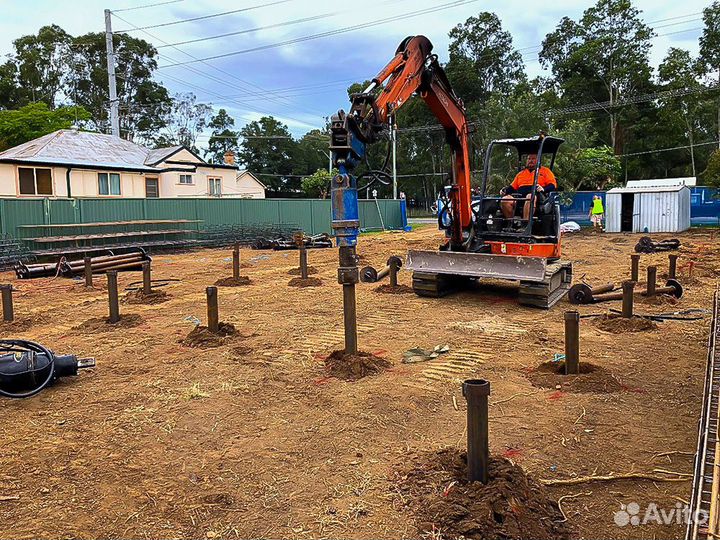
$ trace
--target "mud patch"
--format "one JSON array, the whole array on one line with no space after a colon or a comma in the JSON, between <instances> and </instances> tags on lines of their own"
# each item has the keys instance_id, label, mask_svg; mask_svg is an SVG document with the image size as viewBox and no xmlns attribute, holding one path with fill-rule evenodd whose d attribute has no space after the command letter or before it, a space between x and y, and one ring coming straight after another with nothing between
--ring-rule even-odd
<instances>
[{"instance_id":1,"label":"mud patch","mask_svg":"<svg viewBox=\"0 0 720 540\"><path fill-rule=\"evenodd\" d=\"M527 374L528 380L535 386L540 388L557 389L565 392L584 393L611 393L620 391L622 387L621 383L602 367L580 361L580 375L565 375L565 362L545 362Z\"/></svg>"},{"instance_id":2,"label":"mud patch","mask_svg":"<svg viewBox=\"0 0 720 540\"><path fill-rule=\"evenodd\" d=\"M214 284L215 286L232 287L247 285L251 284L252 280L247 276L239 276L237 279L233 277L224 278L217 280Z\"/></svg>"},{"instance_id":3,"label":"mud patch","mask_svg":"<svg viewBox=\"0 0 720 540\"><path fill-rule=\"evenodd\" d=\"M299 267L291 269L287 272L289 276L290 275L298 276L302 274ZM312 266L308 266L307 268L308 272L308 275L318 274L318 270L316 267Z\"/></svg>"},{"instance_id":4,"label":"mud patch","mask_svg":"<svg viewBox=\"0 0 720 540\"><path fill-rule=\"evenodd\" d=\"M233 359L239 361L241 358L250 354L255 350L248 346L244 346L236 346L232 348L230 352Z\"/></svg>"},{"instance_id":5,"label":"mud patch","mask_svg":"<svg viewBox=\"0 0 720 540\"><path fill-rule=\"evenodd\" d=\"M223 345L238 334L234 325L230 323L220 322L219 325L218 333L210 332L207 326L196 326L180 343L187 347L198 348L215 348Z\"/></svg>"},{"instance_id":6,"label":"mud patch","mask_svg":"<svg viewBox=\"0 0 720 540\"><path fill-rule=\"evenodd\" d=\"M572 531L566 523L557 505L543 486L530 477L518 466L503 458L491 458L488 471L489 479L488 484L466 481L467 461L466 453L455 449L446 449L416 457L412 462L410 469L403 473L397 473L398 492L403 495L400 502L415 514L419 537L434 538L458 538L492 540L530 538L540 540L565 540L570 538Z\"/></svg>"},{"instance_id":7,"label":"mud patch","mask_svg":"<svg viewBox=\"0 0 720 540\"><path fill-rule=\"evenodd\" d=\"M316 287L322 285L322 280L318 278L311 277L304 279L300 277L296 277L289 281L288 286L295 287L303 288L308 287Z\"/></svg>"},{"instance_id":8,"label":"mud patch","mask_svg":"<svg viewBox=\"0 0 720 540\"><path fill-rule=\"evenodd\" d=\"M411 287L404 285L399 285L394 287L389 284L384 284L374 288L375 292L386 294L411 294L415 292Z\"/></svg>"},{"instance_id":9,"label":"mud patch","mask_svg":"<svg viewBox=\"0 0 720 540\"><path fill-rule=\"evenodd\" d=\"M343 350L338 350L329 355L325 361L325 365L326 369L331 376L348 381L356 381L364 377L377 374L391 367L392 363L385 359L366 352L359 351L353 355L346 355Z\"/></svg>"},{"instance_id":10,"label":"mud patch","mask_svg":"<svg viewBox=\"0 0 720 540\"><path fill-rule=\"evenodd\" d=\"M143 293L142 289L134 291L131 291L126 294L123 300L124 303L129 304L142 304L153 305L163 303L171 299L171 295L170 295L164 291L153 291L147 295Z\"/></svg>"},{"instance_id":11,"label":"mud patch","mask_svg":"<svg viewBox=\"0 0 720 540\"><path fill-rule=\"evenodd\" d=\"M657 324L650 320L635 316L629 319L616 315L604 315L595 319L594 323L597 328L602 331L612 333L631 333L647 331L651 331L657 329Z\"/></svg>"},{"instance_id":12,"label":"mud patch","mask_svg":"<svg viewBox=\"0 0 720 540\"><path fill-rule=\"evenodd\" d=\"M23 332L28 330L32 327L34 323L31 319L24 318L16 319L11 322L0 320L0 335L4 335L8 333L12 333Z\"/></svg>"},{"instance_id":13,"label":"mud patch","mask_svg":"<svg viewBox=\"0 0 720 540\"><path fill-rule=\"evenodd\" d=\"M120 315L120 320L116 323L110 323L108 317L90 319L73 328L73 330L83 333L97 333L109 331L122 328L131 328L139 326L143 323L143 318L138 314L129 314L125 315Z\"/></svg>"}]
</instances>

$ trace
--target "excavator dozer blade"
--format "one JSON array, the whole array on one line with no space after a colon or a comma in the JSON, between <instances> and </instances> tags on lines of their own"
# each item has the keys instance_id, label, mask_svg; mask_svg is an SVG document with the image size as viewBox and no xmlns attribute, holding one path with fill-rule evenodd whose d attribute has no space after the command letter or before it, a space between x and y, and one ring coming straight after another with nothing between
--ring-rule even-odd
<instances>
[{"instance_id":1,"label":"excavator dozer blade","mask_svg":"<svg viewBox=\"0 0 720 540\"><path fill-rule=\"evenodd\" d=\"M413 289L417 295L437 297L444 296L464 287L471 278L490 278L519 281L518 300L520 304L548 309L560 300L567 292L572 281L572 263L560 261L549 263L546 258L455 252L409 250L405 267L413 271Z\"/></svg>"},{"instance_id":2,"label":"excavator dozer blade","mask_svg":"<svg viewBox=\"0 0 720 540\"><path fill-rule=\"evenodd\" d=\"M538 257L522 257L518 256L444 251L428 251L408 250L406 268L421 273L441 274L461 276L476 278L492 278L525 281L542 281L545 276L547 259Z\"/></svg>"}]
</instances>

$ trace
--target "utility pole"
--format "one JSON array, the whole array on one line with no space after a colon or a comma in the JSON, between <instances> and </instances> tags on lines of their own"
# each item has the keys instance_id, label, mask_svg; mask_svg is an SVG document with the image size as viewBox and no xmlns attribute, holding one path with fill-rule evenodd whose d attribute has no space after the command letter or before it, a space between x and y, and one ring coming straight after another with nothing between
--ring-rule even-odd
<instances>
[{"instance_id":1,"label":"utility pole","mask_svg":"<svg viewBox=\"0 0 720 540\"><path fill-rule=\"evenodd\" d=\"M115 68L115 60L111 19L111 12L108 8L104 10L105 20L105 30L107 57L107 65L110 103L110 122L112 135L120 138L119 115L119 105L117 95Z\"/></svg>"},{"instance_id":2,"label":"utility pole","mask_svg":"<svg viewBox=\"0 0 720 540\"><path fill-rule=\"evenodd\" d=\"M392 164L393 186L393 199L398 199L397 180L396 153L397 129L397 125L393 114L392 121L391 129L392 149Z\"/></svg>"}]
</instances>

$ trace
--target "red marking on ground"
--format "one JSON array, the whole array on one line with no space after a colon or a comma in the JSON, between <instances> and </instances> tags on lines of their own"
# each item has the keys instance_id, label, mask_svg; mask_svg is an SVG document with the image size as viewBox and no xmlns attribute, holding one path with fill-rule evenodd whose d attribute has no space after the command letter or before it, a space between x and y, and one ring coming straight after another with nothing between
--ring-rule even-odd
<instances>
[{"instance_id":1,"label":"red marking on ground","mask_svg":"<svg viewBox=\"0 0 720 540\"><path fill-rule=\"evenodd\" d=\"M522 450L520 449L513 448L509 448L502 453L503 457L508 458L514 458L519 456L522 455Z\"/></svg>"},{"instance_id":2,"label":"red marking on ground","mask_svg":"<svg viewBox=\"0 0 720 540\"><path fill-rule=\"evenodd\" d=\"M372 354L375 356L381 357L385 357L388 353L388 351L383 349L379 349L371 353Z\"/></svg>"},{"instance_id":3,"label":"red marking on ground","mask_svg":"<svg viewBox=\"0 0 720 540\"><path fill-rule=\"evenodd\" d=\"M332 378L328 376L329 377L322 377L314 380L313 383L313 384L320 385L325 384Z\"/></svg>"},{"instance_id":4,"label":"red marking on ground","mask_svg":"<svg viewBox=\"0 0 720 540\"><path fill-rule=\"evenodd\" d=\"M636 393L640 393L642 394L647 393L647 390L643 388L639 387L632 387L622 384L621 385L621 389L625 391Z\"/></svg>"},{"instance_id":5,"label":"red marking on ground","mask_svg":"<svg viewBox=\"0 0 720 540\"><path fill-rule=\"evenodd\" d=\"M314 353L312 357L320 361L325 361L329 356L330 355L319 353Z\"/></svg>"},{"instance_id":6,"label":"red marking on ground","mask_svg":"<svg viewBox=\"0 0 720 540\"><path fill-rule=\"evenodd\" d=\"M561 398L565 395L565 393L559 390L557 390L548 396L548 400L557 400Z\"/></svg>"}]
</instances>

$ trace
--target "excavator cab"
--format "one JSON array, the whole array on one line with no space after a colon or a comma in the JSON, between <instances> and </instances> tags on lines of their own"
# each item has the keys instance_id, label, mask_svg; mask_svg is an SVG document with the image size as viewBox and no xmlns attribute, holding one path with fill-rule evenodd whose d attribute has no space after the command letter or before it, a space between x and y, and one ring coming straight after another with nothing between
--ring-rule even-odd
<instances>
[{"instance_id":1,"label":"excavator cab","mask_svg":"<svg viewBox=\"0 0 720 540\"><path fill-rule=\"evenodd\" d=\"M542 134L535 137L493 140L487 147L479 196L473 197L472 208L475 228L474 251L500 254L541 256L553 260L560 258L560 209L557 190L546 192L537 189L540 169L544 165L552 171L557 153L563 139ZM537 155L537 160L532 187L529 191L518 195L510 208L514 208L514 215L507 217L502 213L502 205L509 203L498 190L491 178L493 153L499 146L517 152L518 164L517 172L521 171L528 155ZM530 212L529 219L523 219L523 206L528 205L536 210Z\"/></svg>"}]
</instances>

